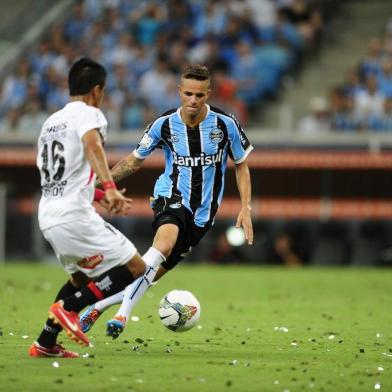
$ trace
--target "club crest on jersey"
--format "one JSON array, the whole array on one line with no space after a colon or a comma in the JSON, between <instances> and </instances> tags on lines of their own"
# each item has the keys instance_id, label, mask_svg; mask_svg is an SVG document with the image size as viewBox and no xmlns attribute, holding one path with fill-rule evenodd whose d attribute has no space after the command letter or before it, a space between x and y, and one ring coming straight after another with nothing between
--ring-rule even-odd
<instances>
[{"instance_id":1,"label":"club crest on jersey","mask_svg":"<svg viewBox=\"0 0 392 392\"><path fill-rule=\"evenodd\" d=\"M220 128L216 128L212 130L211 130L209 134L209 139L210 137L211 142L218 144L219 143L223 140L223 132Z\"/></svg>"}]
</instances>

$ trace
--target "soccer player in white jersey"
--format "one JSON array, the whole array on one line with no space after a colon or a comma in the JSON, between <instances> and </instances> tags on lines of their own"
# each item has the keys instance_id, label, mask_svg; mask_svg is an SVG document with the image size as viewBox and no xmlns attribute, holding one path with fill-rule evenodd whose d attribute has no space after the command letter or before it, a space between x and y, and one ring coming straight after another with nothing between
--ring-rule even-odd
<instances>
[{"instance_id":1,"label":"soccer player in white jersey","mask_svg":"<svg viewBox=\"0 0 392 392\"><path fill-rule=\"evenodd\" d=\"M165 171L158 179L155 185L152 207L154 212L153 226L155 235L152 246L143 257L148 267L145 275L132 283L126 290L89 307L81 317L82 328L86 333L105 309L111 305L122 301L122 305L114 318L107 323L107 334L115 339L124 329L131 310L147 289L153 280L157 280L175 266L203 237L212 225L223 195L225 172L228 156L234 161L237 181L241 202L236 225L243 228L248 244L253 244L253 233L251 215L251 181L246 159L252 148L241 126L235 118L206 103L210 93L210 73L206 67L199 65L188 65L182 72L179 93L181 100L181 107L167 112L158 118L148 126L137 148L112 169L113 178L117 182L138 170L148 155L156 148L162 148L165 156ZM161 254L162 262L159 266L148 261L150 254L156 255L155 262Z\"/></svg>"},{"instance_id":2,"label":"soccer player in white jersey","mask_svg":"<svg viewBox=\"0 0 392 392\"><path fill-rule=\"evenodd\" d=\"M39 223L41 231L52 247L57 257L71 277L59 291L54 303L49 310L49 318L36 342L30 346L29 355L33 357L62 357L75 358L78 354L67 350L55 342L59 333L63 328L71 338L81 344L86 345L90 342L80 328L78 312L87 306L123 290L127 286L146 271L146 265L133 244L122 234L99 216L92 205L93 199L101 202L113 214L126 214L131 206L131 199L125 198L121 192L117 190L109 169L103 146L106 136L107 121L99 108L104 95L106 71L103 66L88 58L82 58L74 63L70 69L68 78L71 101L62 109L51 115L43 125L38 141L38 151L37 164L41 177L42 196L39 205ZM94 185L97 175L101 182L103 190L97 190Z\"/></svg>"}]
</instances>

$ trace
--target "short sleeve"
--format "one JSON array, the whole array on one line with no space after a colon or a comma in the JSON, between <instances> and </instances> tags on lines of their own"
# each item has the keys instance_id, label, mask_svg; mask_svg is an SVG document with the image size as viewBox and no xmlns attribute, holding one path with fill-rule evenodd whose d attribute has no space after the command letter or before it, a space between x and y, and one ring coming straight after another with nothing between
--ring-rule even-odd
<instances>
[{"instance_id":1,"label":"short sleeve","mask_svg":"<svg viewBox=\"0 0 392 392\"><path fill-rule=\"evenodd\" d=\"M157 120L154 122L149 124L144 132L143 136L140 141L133 153L136 157L140 159L144 159L151 154L154 149L160 145L161 137L161 133L162 121Z\"/></svg>"},{"instance_id":2,"label":"short sleeve","mask_svg":"<svg viewBox=\"0 0 392 392\"><path fill-rule=\"evenodd\" d=\"M79 119L78 117L79 124L77 124L77 128L79 137L82 138L85 133L93 129L97 129L100 133L104 141L106 141L107 131L107 127L108 123L102 111L97 108L92 107L87 105L87 108L81 113Z\"/></svg>"},{"instance_id":3,"label":"short sleeve","mask_svg":"<svg viewBox=\"0 0 392 392\"><path fill-rule=\"evenodd\" d=\"M237 120L234 116L230 115L230 121L228 125L229 137L229 155L233 160L236 164L243 162L251 151L253 150L253 146L250 143L244 131L241 126Z\"/></svg>"}]
</instances>

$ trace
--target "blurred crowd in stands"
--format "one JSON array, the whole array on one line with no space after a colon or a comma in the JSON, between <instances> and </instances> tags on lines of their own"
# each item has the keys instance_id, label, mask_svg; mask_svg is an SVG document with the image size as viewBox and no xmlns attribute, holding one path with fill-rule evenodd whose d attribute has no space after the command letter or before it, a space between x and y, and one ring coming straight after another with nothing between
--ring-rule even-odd
<instances>
[{"instance_id":1,"label":"blurred crowd in stands","mask_svg":"<svg viewBox=\"0 0 392 392\"><path fill-rule=\"evenodd\" d=\"M310 102L310 115L302 119L297 127L301 133L309 134L335 130L347 132L359 132L363 131L382 132L392 132L392 17L387 26L383 39L373 38L369 41L368 46L367 56L361 60L357 66L347 71L343 84L332 89L329 95L329 100L321 96L312 98Z\"/></svg>"},{"instance_id":2,"label":"blurred crowd in stands","mask_svg":"<svg viewBox=\"0 0 392 392\"><path fill-rule=\"evenodd\" d=\"M29 134L37 134L46 116L62 107L68 101L67 72L71 63L80 56L87 55L103 63L108 68L107 93L103 109L107 117L112 130L129 130L142 128L157 115L179 105L177 93L178 75L184 63L201 63L209 66L213 73L214 94L211 102L238 117L243 124L248 124L261 101L277 94L283 76L299 67L305 53L318 47L322 35L325 16L323 7L327 4L325 15L337 1L301 0L86 0L75 3L70 15L52 25L50 30L31 52L24 54L15 67L15 72L7 76L1 85L0 106L0 133L20 131ZM370 74L375 75L372 57L363 65Z\"/></svg>"}]
</instances>

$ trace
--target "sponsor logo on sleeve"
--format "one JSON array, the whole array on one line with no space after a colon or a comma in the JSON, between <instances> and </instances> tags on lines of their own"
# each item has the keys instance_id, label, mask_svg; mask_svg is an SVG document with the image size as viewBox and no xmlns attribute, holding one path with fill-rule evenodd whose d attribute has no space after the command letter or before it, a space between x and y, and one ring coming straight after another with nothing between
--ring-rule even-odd
<instances>
[{"instance_id":1,"label":"sponsor logo on sleeve","mask_svg":"<svg viewBox=\"0 0 392 392\"><path fill-rule=\"evenodd\" d=\"M179 142L179 138L177 134L172 134L171 137L171 139L170 139L173 144L177 143Z\"/></svg>"},{"instance_id":2,"label":"sponsor logo on sleeve","mask_svg":"<svg viewBox=\"0 0 392 392\"><path fill-rule=\"evenodd\" d=\"M141 147L148 148L150 147L153 141L151 137L146 133L142 138L139 144Z\"/></svg>"}]
</instances>

